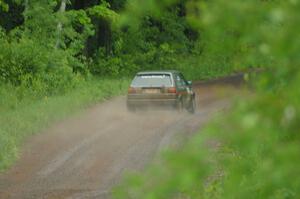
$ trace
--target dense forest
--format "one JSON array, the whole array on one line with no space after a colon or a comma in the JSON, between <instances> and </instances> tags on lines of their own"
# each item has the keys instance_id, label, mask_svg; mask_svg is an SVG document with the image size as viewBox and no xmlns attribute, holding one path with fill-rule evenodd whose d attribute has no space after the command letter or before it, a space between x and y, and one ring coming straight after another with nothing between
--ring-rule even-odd
<instances>
[{"instance_id":1,"label":"dense forest","mask_svg":"<svg viewBox=\"0 0 300 199\"><path fill-rule=\"evenodd\" d=\"M0 16L1 36L1 82L9 83L17 86L24 85L31 87L37 84L45 85L47 93L65 89L72 81L75 76L85 77L89 75L100 76L128 76L139 70L171 68L179 68L176 58L178 55L183 57L192 53L195 48L200 37L197 31L190 26L185 18L186 14L186 9L183 2L179 2L171 6L158 16L154 14L145 15L136 23L127 20L120 15L126 8L126 1L113 0L109 1L85 1L81 0L67 1L36 1L12 1L2 2L2 11Z\"/></svg>"},{"instance_id":2,"label":"dense forest","mask_svg":"<svg viewBox=\"0 0 300 199\"><path fill-rule=\"evenodd\" d=\"M300 163L299 159L300 149L299 129L300 93L300 59L299 16L300 4L298 0L273 1L261 0L217 0L213 1L199 0L151 0L147 1L131 0L0 0L0 160L0 170L9 167L18 156L18 148L26 136L35 133L43 126L54 120L53 110L67 110L61 115L86 104L124 92L128 83L126 78L140 70L163 69L177 69L183 71L189 79L206 79L241 71L245 72L245 78L255 89L256 94L238 100L231 113L213 122L180 151L170 152L166 155L161 165L157 165L144 174L130 177L115 192L117 198L271 198L299 198L300 190ZM207 140L214 138L222 143L220 149L213 151L204 147ZM253 68L260 68L261 74L249 73ZM217 176L213 180L207 181L210 176ZM34 114L35 110L42 111L39 115ZM73 108L62 109L67 104Z\"/></svg>"}]
</instances>

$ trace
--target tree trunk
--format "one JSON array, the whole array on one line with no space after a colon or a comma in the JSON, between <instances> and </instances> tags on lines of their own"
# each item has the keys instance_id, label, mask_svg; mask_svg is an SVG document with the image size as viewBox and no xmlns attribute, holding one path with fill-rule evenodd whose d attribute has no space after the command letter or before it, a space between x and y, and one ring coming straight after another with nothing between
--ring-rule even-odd
<instances>
[{"instance_id":1,"label":"tree trunk","mask_svg":"<svg viewBox=\"0 0 300 199\"><path fill-rule=\"evenodd\" d=\"M24 12L24 20L25 24L26 24L28 16L29 4L29 0L25 0L24 3L24 9L25 7Z\"/></svg>"},{"instance_id":2,"label":"tree trunk","mask_svg":"<svg viewBox=\"0 0 300 199\"><path fill-rule=\"evenodd\" d=\"M57 49L59 48L61 37L62 27L62 23L63 22L59 21L57 27L57 39L55 47ZM66 9L66 4L67 0L62 0L61 3L59 11L59 13L64 13Z\"/></svg>"}]
</instances>

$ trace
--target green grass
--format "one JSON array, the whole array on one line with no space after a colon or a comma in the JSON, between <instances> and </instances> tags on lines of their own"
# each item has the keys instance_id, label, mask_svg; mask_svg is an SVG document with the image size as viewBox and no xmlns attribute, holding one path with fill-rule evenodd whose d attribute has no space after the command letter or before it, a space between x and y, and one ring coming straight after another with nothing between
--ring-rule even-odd
<instances>
[{"instance_id":1,"label":"green grass","mask_svg":"<svg viewBox=\"0 0 300 199\"><path fill-rule=\"evenodd\" d=\"M19 92L16 88L4 86L0 87L0 157L0 171L3 171L13 164L17 158L21 147L25 139L32 135L40 132L45 128L58 121L93 104L97 103L110 98L114 96L123 94L127 88L129 83L127 79L121 80L104 79L98 80L88 81L79 85L71 91L65 94L49 97L35 98L30 95L31 91Z\"/></svg>"},{"instance_id":2,"label":"green grass","mask_svg":"<svg viewBox=\"0 0 300 199\"><path fill-rule=\"evenodd\" d=\"M226 76L234 73L237 72L233 66L224 58L226 57L220 57L222 56L216 58L210 57L206 55L196 56L198 55L187 55L183 56L177 55L176 60L181 60L176 65L175 69L181 71L187 79L192 80L207 80Z\"/></svg>"}]
</instances>

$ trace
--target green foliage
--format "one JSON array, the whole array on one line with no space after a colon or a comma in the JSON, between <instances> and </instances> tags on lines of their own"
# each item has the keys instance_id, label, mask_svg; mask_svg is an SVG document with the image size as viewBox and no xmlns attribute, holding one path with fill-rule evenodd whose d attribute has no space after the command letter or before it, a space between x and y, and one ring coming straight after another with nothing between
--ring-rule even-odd
<instances>
[{"instance_id":1,"label":"green foliage","mask_svg":"<svg viewBox=\"0 0 300 199\"><path fill-rule=\"evenodd\" d=\"M87 11L89 14L91 16L104 19L105 20L109 21L115 24L118 19L119 15L117 13L110 9L110 4L105 1L102 1L100 5L97 5L93 7L88 9Z\"/></svg>"},{"instance_id":2,"label":"green foliage","mask_svg":"<svg viewBox=\"0 0 300 199\"><path fill-rule=\"evenodd\" d=\"M63 42L60 47L68 51L74 57L79 54L83 54L82 51L85 47L85 43L88 37L94 34L93 26L91 22L91 20L88 16L85 11L81 10L77 11L73 10L65 12L65 18L63 21L64 27L62 36L64 37Z\"/></svg>"},{"instance_id":3,"label":"green foliage","mask_svg":"<svg viewBox=\"0 0 300 199\"><path fill-rule=\"evenodd\" d=\"M9 9L8 3L7 5L3 0L0 0L0 9L2 9L4 11L8 11Z\"/></svg>"},{"instance_id":4,"label":"green foliage","mask_svg":"<svg viewBox=\"0 0 300 199\"><path fill-rule=\"evenodd\" d=\"M93 74L102 75L107 75L111 74L116 75L132 75L138 71L143 70L172 69L181 69L190 76L195 73L185 70L184 63L184 58L182 61L177 57L183 57L185 56L192 59L197 55L190 49L194 49L194 44L197 39L197 33L195 32L195 38L192 38L187 32L192 30L182 15L183 9L179 5L175 5L159 15L147 15L140 19L138 24L134 24L131 22L123 27L121 24L122 30L112 30L112 36L113 40L112 47L112 51L108 52L105 48L99 48L95 55L95 62L90 65L90 69ZM200 71L198 62L193 65L195 70ZM122 18L125 15L121 15L119 22L122 24ZM194 77L195 78L202 78L202 76Z\"/></svg>"},{"instance_id":5,"label":"green foliage","mask_svg":"<svg viewBox=\"0 0 300 199\"><path fill-rule=\"evenodd\" d=\"M71 70L69 69L66 58L61 57L60 52L51 52L46 48L28 39L22 39L17 42L11 42L1 39L2 47L0 50L0 59L1 63L0 68L0 80L3 82L12 84L18 86L25 85L32 88L38 81L48 87L46 93L57 90L64 87L69 84L71 79L73 75ZM50 82L54 84L52 88Z\"/></svg>"},{"instance_id":6,"label":"green foliage","mask_svg":"<svg viewBox=\"0 0 300 199\"><path fill-rule=\"evenodd\" d=\"M48 63L54 60L56 64L70 67L74 73L100 75L110 76L123 75L132 75L139 70L164 69L179 69L196 79L226 74L229 70L218 67L220 72L215 72L211 67L207 67L207 62L213 62L217 65L221 65L227 58L223 56L218 60L211 61L216 57L208 56L203 56L199 62L193 61L195 65L189 66L189 70L185 70L184 61L178 61L178 57L187 57L192 60L202 54L204 42L200 41L198 30L193 30L185 18L186 14L185 2L167 1L147 1L136 7L139 2L131 1L127 2L105 1L99 1L83 2L81 9L78 9L77 1L72 1L65 12L56 11L60 5L60 1L34 1L25 2L19 1L8 1L12 10L6 15L0 16L8 18L3 25L8 33L8 45L14 48L21 42L43 53L46 48L48 52L47 59L39 60L45 71L49 70ZM120 12L121 7L126 7L126 12ZM29 60L35 55L27 55ZM131 19L124 23L124 18ZM50 56L53 54L61 56ZM11 19L16 17L16 21ZM203 73L203 69L208 72ZM61 24L61 32L59 28Z\"/></svg>"},{"instance_id":7,"label":"green foliage","mask_svg":"<svg viewBox=\"0 0 300 199\"><path fill-rule=\"evenodd\" d=\"M115 193L115 198L210 198L214 199L245 198L253 199L278 198L300 198L300 193L299 162L300 146L299 127L300 97L299 87L300 81L300 59L297 55L300 49L298 32L300 1L265 1L255 0L251 1L235 0L229 2L225 0L215 1L193 1L194 10L189 15L190 24L202 31L202 36L205 47L199 60L213 60L207 63L207 67L211 67L214 72L215 66L223 59L225 65L219 66L221 68L228 67L229 71L260 67L265 69L260 75L252 80L256 86L256 95L246 95L235 102L231 112L221 116L188 142L183 149L166 153L160 162L142 174L135 175L128 177Z\"/></svg>"},{"instance_id":8,"label":"green foliage","mask_svg":"<svg viewBox=\"0 0 300 199\"><path fill-rule=\"evenodd\" d=\"M63 16L52 12L57 4L53 1L29 1L28 7L25 14L26 20L23 26L18 27L6 34L2 30L0 39L1 43L0 54L0 82L5 83L9 83L18 86L22 86L33 89L37 89L40 95L46 95L62 93L73 87L73 82L77 82L78 73L85 75L88 73L85 63L89 60L83 55L86 39L94 33L90 18L87 15L83 10L66 12ZM57 31L58 21L62 22L64 27L61 35L64 39L60 44L60 48L56 50L55 45L57 38Z\"/></svg>"},{"instance_id":9,"label":"green foliage","mask_svg":"<svg viewBox=\"0 0 300 199\"><path fill-rule=\"evenodd\" d=\"M260 99L260 97L256 97L244 102L240 101L233 112L228 115L219 118L203 131L194 137L184 148L174 152L169 152L164 155L162 161L152 169L147 171L145 175L130 177L116 193L116 198L238 198L298 198L300 183L299 178L296 177L299 172L300 161L297 158L300 152L299 143L299 137L297 131L299 129L298 116L294 115L297 111L294 107L285 107L277 97L268 95L265 99Z\"/></svg>"}]
</instances>

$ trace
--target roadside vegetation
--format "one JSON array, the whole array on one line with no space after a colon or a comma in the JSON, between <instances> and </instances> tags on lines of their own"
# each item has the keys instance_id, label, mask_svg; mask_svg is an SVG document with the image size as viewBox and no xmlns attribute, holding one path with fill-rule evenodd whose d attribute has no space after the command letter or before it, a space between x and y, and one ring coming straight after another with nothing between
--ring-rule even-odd
<instances>
[{"instance_id":1,"label":"roadside vegetation","mask_svg":"<svg viewBox=\"0 0 300 199\"><path fill-rule=\"evenodd\" d=\"M255 87L255 95L247 96L237 99L230 112L218 117L194 137L182 148L164 153L159 161L141 174L129 175L119 187L115 189L115 198L145 198L149 199L182 198L199 198L216 199L247 198L251 199L282 198L288 199L300 197L300 163L299 159L300 149L299 124L300 98L300 61L299 57L300 41L297 26L300 22L299 13L300 1L260 1L228 0L205 1L200 0L196 1L187 1L187 7L191 8L188 16L191 23L202 32L202 38L206 37L204 50L209 56L216 57L226 55L225 64L246 69L257 67L262 68L260 75L246 74L245 79ZM160 3L156 9L163 9ZM171 1L165 1L166 5Z\"/></svg>"}]
</instances>

